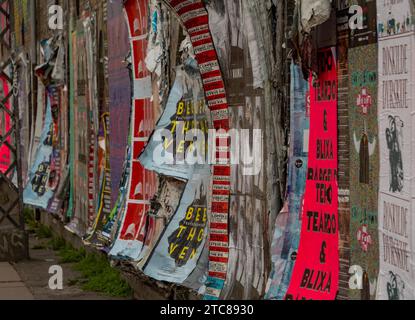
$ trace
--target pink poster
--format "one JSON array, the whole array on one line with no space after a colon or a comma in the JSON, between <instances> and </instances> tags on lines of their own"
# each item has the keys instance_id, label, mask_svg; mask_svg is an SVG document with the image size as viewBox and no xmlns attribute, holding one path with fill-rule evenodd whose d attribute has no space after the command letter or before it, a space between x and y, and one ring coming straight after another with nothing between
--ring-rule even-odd
<instances>
[{"instance_id":1,"label":"pink poster","mask_svg":"<svg viewBox=\"0 0 415 320\"><path fill-rule=\"evenodd\" d=\"M5 109L10 110L10 104L7 99L7 101L4 105L4 109L0 107L0 172L6 173L9 168L11 161L11 152L9 148L5 143L10 143L10 138L9 134L11 122L10 116ZM7 80L2 76L0 78L0 102L3 102L9 94L9 88Z\"/></svg>"},{"instance_id":2,"label":"pink poster","mask_svg":"<svg viewBox=\"0 0 415 320\"><path fill-rule=\"evenodd\" d=\"M335 48L321 49L318 54L319 71L317 79L310 79L310 97L311 101L310 114L309 161L308 165L306 186L303 207L302 227L299 250L292 278L286 298L288 300L334 300L337 296L339 273L338 224L338 188L337 177L338 165L337 142L337 63Z\"/></svg>"}]
</instances>

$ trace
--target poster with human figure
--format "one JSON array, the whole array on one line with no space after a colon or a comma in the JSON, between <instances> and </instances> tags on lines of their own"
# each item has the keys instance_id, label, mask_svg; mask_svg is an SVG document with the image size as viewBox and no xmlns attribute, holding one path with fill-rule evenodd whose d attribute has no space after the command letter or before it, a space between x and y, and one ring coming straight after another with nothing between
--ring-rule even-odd
<instances>
[{"instance_id":1,"label":"poster with human figure","mask_svg":"<svg viewBox=\"0 0 415 320\"><path fill-rule=\"evenodd\" d=\"M415 189L413 160L415 147L414 134L414 114L415 107L413 96L415 89L414 82L415 66L414 62L415 38L413 12L411 8L410 0L400 1L377 1L378 19L378 30L379 52L378 57L379 79L378 85L380 162L379 215L379 234L380 268L378 283L377 300L411 300L415 298L414 255L414 195Z\"/></svg>"}]
</instances>

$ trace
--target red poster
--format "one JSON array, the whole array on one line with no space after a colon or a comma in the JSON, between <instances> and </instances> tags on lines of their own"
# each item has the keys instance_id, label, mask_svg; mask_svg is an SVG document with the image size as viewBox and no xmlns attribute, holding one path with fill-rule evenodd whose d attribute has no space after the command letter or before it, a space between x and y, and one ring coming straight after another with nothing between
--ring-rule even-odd
<instances>
[{"instance_id":1,"label":"red poster","mask_svg":"<svg viewBox=\"0 0 415 320\"><path fill-rule=\"evenodd\" d=\"M10 104L7 99L7 101L4 105L4 109L0 109L0 138L5 140L0 145L0 172L6 173L11 163L11 152L9 148L6 144L6 142L10 144L10 137L9 132L11 128L11 120L9 115L6 110L10 110ZM4 101L9 94L9 88L7 80L2 76L0 78L0 102L4 102Z\"/></svg>"},{"instance_id":2,"label":"red poster","mask_svg":"<svg viewBox=\"0 0 415 320\"><path fill-rule=\"evenodd\" d=\"M288 300L334 300L337 296L339 273L338 224L338 185L337 180L338 164L337 141L338 132L337 125L337 64L335 48L319 50L318 56L319 68L318 79L310 79L310 97L311 101L310 112L309 158L305 196L303 206L302 229L299 250L292 278L286 298Z\"/></svg>"}]
</instances>

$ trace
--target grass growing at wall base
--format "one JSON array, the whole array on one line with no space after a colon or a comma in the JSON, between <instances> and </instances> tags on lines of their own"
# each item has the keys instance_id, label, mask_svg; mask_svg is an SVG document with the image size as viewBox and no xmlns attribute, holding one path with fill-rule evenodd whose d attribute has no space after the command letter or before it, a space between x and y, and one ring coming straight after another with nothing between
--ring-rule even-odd
<instances>
[{"instance_id":1,"label":"grass growing at wall base","mask_svg":"<svg viewBox=\"0 0 415 320\"><path fill-rule=\"evenodd\" d=\"M39 250L48 248L56 251L60 259L59 263L64 264L74 263L73 268L81 274L79 278L69 281L70 286L78 284L85 291L95 292L118 298L128 298L132 297L132 290L128 284L121 276L120 272L111 266L106 256L95 253L87 253L85 249L76 249L62 238L54 235L51 229L35 221L32 210L25 210L25 220L28 231L34 233L38 239L45 240L31 249L34 250Z\"/></svg>"},{"instance_id":2,"label":"grass growing at wall base","mask_svg":"<svg viewBox=\"0 0 415 320\"><path fill-rule=\"evenodd\" d=\"M132 290L125 281L121 277L119 271L111 267L106 257L95 254L86 254L85 257L76 264L75 269L82 274L82 278L88 280L81 285L83 290L104 293L116 297L132 297Z\"/></svg>"},{"instance_id":3,"label":"grass growing at wall base","mask_svg":"<svg viewBox=\"0 0 415 320\"><path fill-rule=\"evenodd\" d=\"M74 270L79 271L82 276L69 282L73 285L78 284L84 291L88 291L100 293L114 297L132 297L132 290L127 283L121 276L119 271L111 266L108 260L104 255L87 253L85 249L76 249L62 241L63 240L55 239L55 250L57 251L60 258L60 263L74 263Z\"/></svg>"}]
</instances>

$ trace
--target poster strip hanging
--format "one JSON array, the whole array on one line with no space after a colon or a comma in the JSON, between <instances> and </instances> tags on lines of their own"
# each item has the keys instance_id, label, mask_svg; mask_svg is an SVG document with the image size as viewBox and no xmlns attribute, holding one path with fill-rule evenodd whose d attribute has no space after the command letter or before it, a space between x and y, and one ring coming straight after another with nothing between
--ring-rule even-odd
<instances>
[{"instance_id":1,"label":"poster strip hanging","mask_svg":"<svg viewBox=\"0 0 415 320\"><path fill-rule=\"evenodd\" d=\"M364 28L351 31L348 56L349 60L349 93L348 106L350 157L350 206L351 210L350 225L350 264L352 273L357 272L361 277L362 282L349 288L349 298L354 299L369 300L375 298L379 268L378 217L379 163L378 112L377 97L378 69L376 4L375 2L360 1L364 14Z\"/></svg>"},{"instance_id":2,"label":"poster strip hanging","mask_svg":"<svg viewBox=\"0 0 415 320\"><path fill-rule=\"evenodd\" d=\"M123 0L116 0L112 1L108 1L108 25L107 29L108 35L108 57L109 61L108 66L109 104L111 137L109 143L111 152L110 157L112 200L112 204L114 205L118 195L120 182L122 177L128 138L131 103L131 94L130 75L125 61L129 51L129 35L123 9Z\"/></svg>"},{"instance_id":3,"label":"poster strip hanging","mask_svg":"<svg viewBox=\"0 0 415 320\"><path fill-rule=\"evenodd\" d=\"M128 25L131 45L133 84L134 89L133 93L131 127L132 132L131 141L132 158L130 165L130 172L127 193L127 199L122 214L123 218L117 238L111 250L110 255L131 259L135 261L139 258L145 238L145 224L146 212L149 210L150 200L157 190L157 184L155 174L144 169L138 158L147 142L151 132L147 129L152 127L155 121L151 111L152 105L151 99L152 93L151 76L149 71L145 68L145 60L147 51L148 15L148 1L136 1L130 0L125 2L125 12Z\"/></svg>"},{"instance_id":4,"label":"poster strip hanging","mask_svg":"<svg viewBox=\"0 0 415 320\"><path fill-rule=\"evenodd\" d=\"M310 123L309 112L309 82L305 81L300 67L292 62L291 69L291 126L292 130L290 151L289 154L289 172L287 194L288 209L286 213L287 223L282 226L277 225L272 248L272 258L273 268L268 285L266 299L280 300L284 299L289 286L298 251L298 247L300 239L302 211L303 206L308 160L308 144Z\"/></svg>"},{"instance_id":5,"label":"poster strip hanging","mask_svg":"<svg viewBox=\"0 0 415 320\"><path fill-rule=\"evenodd\" d=\"M414 286L415 280L413 267L414 263L414 233L415 229L413 200L414 196L414 167L413 163L414 153L414 124L413 120L415 108L413 97L414 89L414 71L415 67L414 56L414 19L409 0L388 2L377 1L379 54L378 66L379 70L378 105L380 157L379 223L380 272L379 274L377 300L411 300L415 298Z\"/></svg>"}]
</instances>

